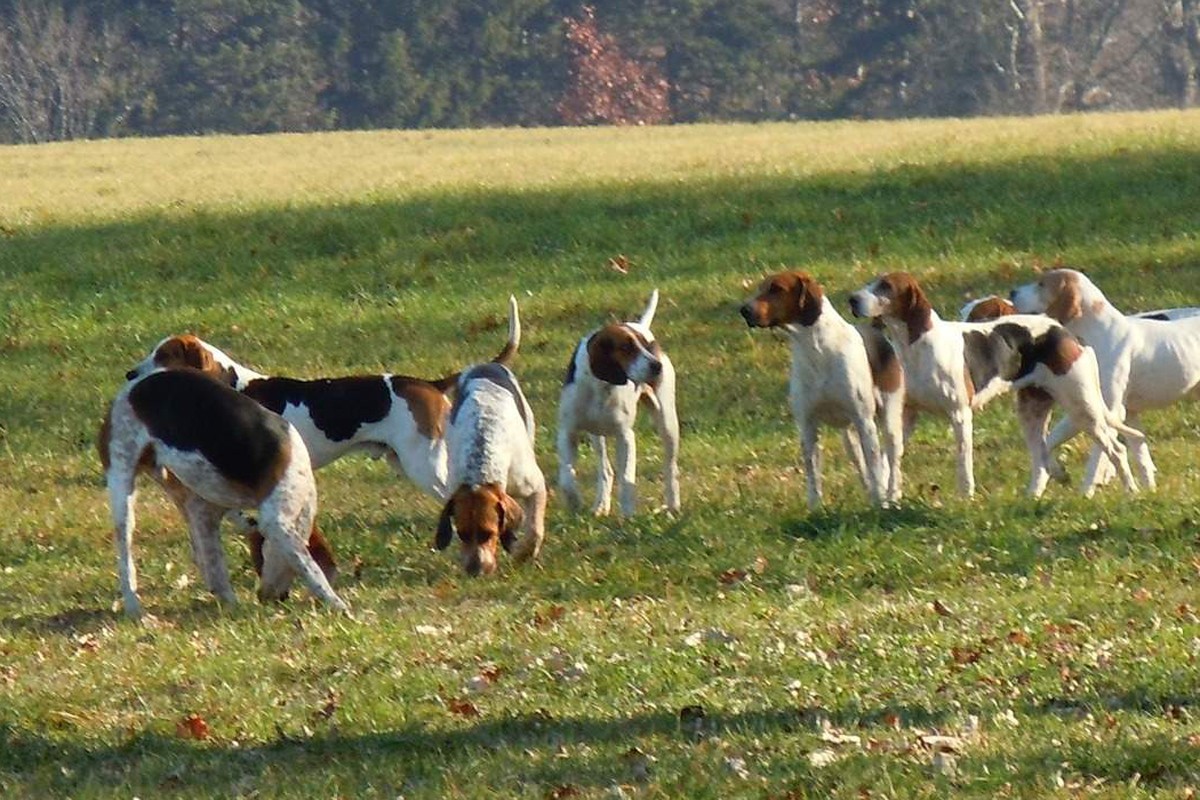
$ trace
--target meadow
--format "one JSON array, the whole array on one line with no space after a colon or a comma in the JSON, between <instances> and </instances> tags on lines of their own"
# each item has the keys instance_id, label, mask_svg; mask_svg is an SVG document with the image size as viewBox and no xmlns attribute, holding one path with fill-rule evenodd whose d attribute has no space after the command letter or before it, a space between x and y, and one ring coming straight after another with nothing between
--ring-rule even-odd
<instances>
[{"instance_id":1,"label":"meadow","mask_svg":"<svg viewBox=\"0 0 1200 800\"><path fill-rule=\"evenodd\" d=\"M1024 283L1038 266L1063 263L1083 268L1122 310L1200 303L1200 113L1161 112L1028 119L336 134L86 142L0 149L0 791L5 797L728 798L1007 796L1189 797L1200 782L1200 471L1195 457L1200 415L1194 404L1146 416L1161 486L1131 498L1113 484L1086 501L1071 487L1053 484L1039 503L1023 497L1028 462L1006 398L976 416L976 499L957 498L949 426L926 418L907 447L905 502L889 511L870 508L833 435L826 434L826 507L808 512L786 397L787 347L782 336L746 329L736 310L762 273L796 265L817 274L836 304L877 273L903 268L919 276L943 317L968 298ZM660 452L649 424L639 426L641 514L627 521L570 515L552 495L542 562L472 581L448 554L430 551L439 506L374 460L348 457L318 473L322 523L344 567L337 589L357 613L353 622L325 612L300 590L285 605L258 605L244 544L225 538L240 604L222 607L202 589L179 517L152 484L142 488L135 546L147 623L127 622L119 606L107 505L93 439L103 410L130 368L164 335L190 330L263 372L311 377L379 371L437 377L491 356L504 340L506 296L519 298L525 335L516 368L539 421L538 458L552 483L557 394L571 348L590 327L640 312L652 287L663 293L654 329L680 371L682 514L658 513ZM1076 481L1082 472L1082 444L1062 453ZM592 454L584 450L582 482L590 498Z\"/></svg>"}]
</instances>

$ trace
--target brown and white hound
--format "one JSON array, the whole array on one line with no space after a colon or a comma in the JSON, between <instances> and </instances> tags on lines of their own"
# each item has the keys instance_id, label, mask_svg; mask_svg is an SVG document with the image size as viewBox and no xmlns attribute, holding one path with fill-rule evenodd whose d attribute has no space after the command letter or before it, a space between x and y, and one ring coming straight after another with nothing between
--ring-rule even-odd
<instances>
[{"instance_id":1,"label":"brown and white hound","mask_svg":"<svg viewBox=\"0 0 1200 800\"><path fill-rule=\"evenodd\" d=\"M800 433L809 507L816 507L821 502L822 488L818 425L827 424L842 429L845 447L873 503L880 504L899 501L901 494L901 463L903 451L903 374L897 355L880 331L870 326L854 326L840 316L825 294L823 286L805 271L788 271L765 277L756 294L742 305L739 313L751 328L778 328L790 337L792 355L788 397Z\"/></svg>"},{"instance_id":2,"label":"brown and white hound","mask_svg":"<svg viewBox=\"0 0 1200 800\"><path fill-rule=\"evenodd\" d=\"M265 539L266 561L258 593L262 600L285 596L294 575L299 575L318 598L336 609L348 611L305 545L314 531L317 495L307 448L295 428L254 401L205 374L191 369L156 370L130 381L117 393L102 427L99 445L113 519L119 578L126 614L134 618L142 616L132 552L136 476L149 471L164 487L187 519L193 554L208 588L223 601L236 602L219 540L219 522L228 509L257 508L259 527Z\"/></svg>"},{"instance_id":3,"label":"brown and white hound","mask_svg":"<svg viewBox=\"0 0 1200 800\"><path fill-rule=\"evenodd\" d=\"M609 324L587 334L578 343L569 362L559 401L557 448L559 460L558 484L569 507L577 510L583 503L576 481L575 468L580 440L584 434L589 435L598 458L596 498L592 513L600 516L609 514L614 474L607 455L606 436L615 438L620 512L625 517L636 513L636 442L633 427L639 404L648 408L661 439L663 450L663 484L665 507L670 511L680 510L678 469L679 425L676 406L674 365L655 339L650 327L658 304L659 292L654 290L639 320Z\"/></svg>"}]
</instances>

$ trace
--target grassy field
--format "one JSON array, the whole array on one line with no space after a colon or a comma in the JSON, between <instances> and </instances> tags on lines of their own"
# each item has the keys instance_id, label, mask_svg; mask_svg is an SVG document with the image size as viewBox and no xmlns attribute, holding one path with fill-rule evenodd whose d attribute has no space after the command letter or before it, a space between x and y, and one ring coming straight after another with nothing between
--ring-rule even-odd
<instances>
[{"instance_id":1,"label":"grassy field","mask_svg":"<svg viewBox=\"0 0 1200 800\"><path fill-rule=\"evenodd\" d=\"M1200 782L1200 585L1197 408L1184 406L1146 419L1162 481L1157 493L1132 499L1110 486L1090 502L1057 485L1037 504L1023 499L1027 459L1005 400L976 417L977 499L956 498L949 427L927 419L908 447L903 507L870 510L833 437L827 437L827 507L808 514L786 399L787 348L780 336L746 330L735 309L763 271L802 265L821 277L836 303L880 271L907 269L921 277L943 317L970 297L1023 283L1039 263L1082 266L1122 309L1200 303L1200 113L1161 113L1044 119L568 130L382 133L101 142L0 149L0 796L488 797L495 798L1071 796L1186 797ZM107 507L93 442L100 415L128 369L164 334L193 330L251 367L309 377L381 370L435 377L494 354L504 337L505 297L517 293L526 330L517 369L540 422L540 464L552 479L556 392L572 345L591 326L639 311L653 286L664 294L654 328L680 370L683 514L655 514L660 456L649 426L640 427L642 514L627 523L569 516L553 497L542 564L469 581L447 554L430 551L438 505L369 459L346 459L319 473L323 523L345 568L338 590L358 613L353 623L324 612L302 591L284 606L259 606L243 544L226 540L241 605L222 608L199 586L180 519L153 486L142 491L136 548L149 624L129 624L119 610ZM1079 446L1065 455L1076 478L1083 468Z\"/></svg>"}]
</instances>

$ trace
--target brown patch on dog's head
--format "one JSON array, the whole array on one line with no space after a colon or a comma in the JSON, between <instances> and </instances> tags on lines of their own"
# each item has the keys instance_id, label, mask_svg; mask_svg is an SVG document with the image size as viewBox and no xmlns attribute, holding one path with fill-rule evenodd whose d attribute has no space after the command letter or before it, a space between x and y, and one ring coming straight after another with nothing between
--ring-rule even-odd
<instances>
[{"instance_id":1,"label":"brown patch on dog's head","mask_svg":"<svg viewBox=\"0 0 1200 800\"><path fill-rule=\"evenodd\" d=\"M875 293L888 301L886 315L905 323L908 334L908 341L911 345L926 332L932 329L932 307L915 277L906 272L899 271L885 274L878 279L875 286Z\"/></svg>"},{"instance_id":2,"label":"brown patch on dog's head","mask_svg":"<svg viewBox=\"0 0 1200 800\"><path fill-rule=\"evenodd\" d=\"M213 375L219 376L221 370L209 351L198 337L190 334L171 336L159 345L154 352L153 361L156 366L167 369L175 369L189 367Z\"/></svg>"},{"instance_id":3,"label":"brown patch on dog's head","mask_svg":"<svg viewBox=\"0 0 1200 800\"><path fill-rule=\"evenodd\" d=\"M435 545L439 550L447 547L456 532L460 542L460 562L468 575L490 574L496 570L496 557L499 546L510 552L516 541L516 535L524 515L520 505L497 484L490 483L472 487L460 486L445 505L439 523Z\"/></svg>"},{"instance_id":4,"label":"brown patch on dog's head","mask_svg":"<svg viewBox=\"0 0 1200 800\"><path fill-rule=\"evenodd\" d=\"M992 296L981 300L974 305L966 318L966 322L982 322L997 319L1003 316L1012 315L1017 313L1013 304L1006 299L996 296Z\"/></svg>"},{"instance_id":5,"label":"brown patch on dog's head","mask_svg":"<svg viewBox=\"0 0 1200 800\"><path fill-rule=\"evenodd\" d=\"M808 326L814 325L820 315L823 306L824 290L820 283L807 272L797 270L777 273L764 279L755 296L746 301L741 308L740 313L750 327L776 327L789 324Z\"/></svg>"},{"instance_id":6,"label":"brown patch on dog's head","mask_svg":"<svg viewBox=\"0 0 1200 800\"><path fill-rule=\"evenodd\" d=\"M1038 289L1046 306L1045 314L1065 324L1083 315L1081 286L1077 276L1070 270L1053 270L1042 274L1038 281Z\"/></svg>"},{"instance_id":7,"label":"brown patch on dog's head","mask_svg":"<svg viewBox=\"0 0 1200 800\"><path fill-rule=\"evenodd\" d=\"M623 385L632 379L630 373L635 362L644 351L654 356L657 350L656 344L649 343L636 331L625 325L615 323L604 326L587 341L587 348L589 367L594 376L605 382L616 385ZM655 361L659 373L661 373L661 364Z\"/></svg>"},{"instance_id":8,"label":"brown patch on dog's head","mask_svg":"<svg viewBox=\"0 0 1200 800\"><path fill-rule=\"evenodd\" d=\"M440 439L444 437L451 404L440 385L419 379L402 376L392 376L391 381L393 391L405 401L421 435L431 440Z\"/></svg>"}]
</instances>

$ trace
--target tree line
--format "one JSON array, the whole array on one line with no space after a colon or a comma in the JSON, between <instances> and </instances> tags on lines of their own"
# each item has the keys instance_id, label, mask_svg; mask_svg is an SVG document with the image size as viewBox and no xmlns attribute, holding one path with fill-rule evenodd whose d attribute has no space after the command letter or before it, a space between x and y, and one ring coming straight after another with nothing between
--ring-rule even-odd
<instances>
[{"instance_id":1,"label":"tree line","mask_svg":"<svg viewBox=\"0 0 1200 800\"><path fill-rule=\"evenodd\" d=\"M1012 114L1197 105L1200 100L1200 0L593 0L591 7L577 0L1 0L0 5L0 142L33 142L106 136L303 131L341 128L461 127Z\"/></svg>"}]
</instances>

